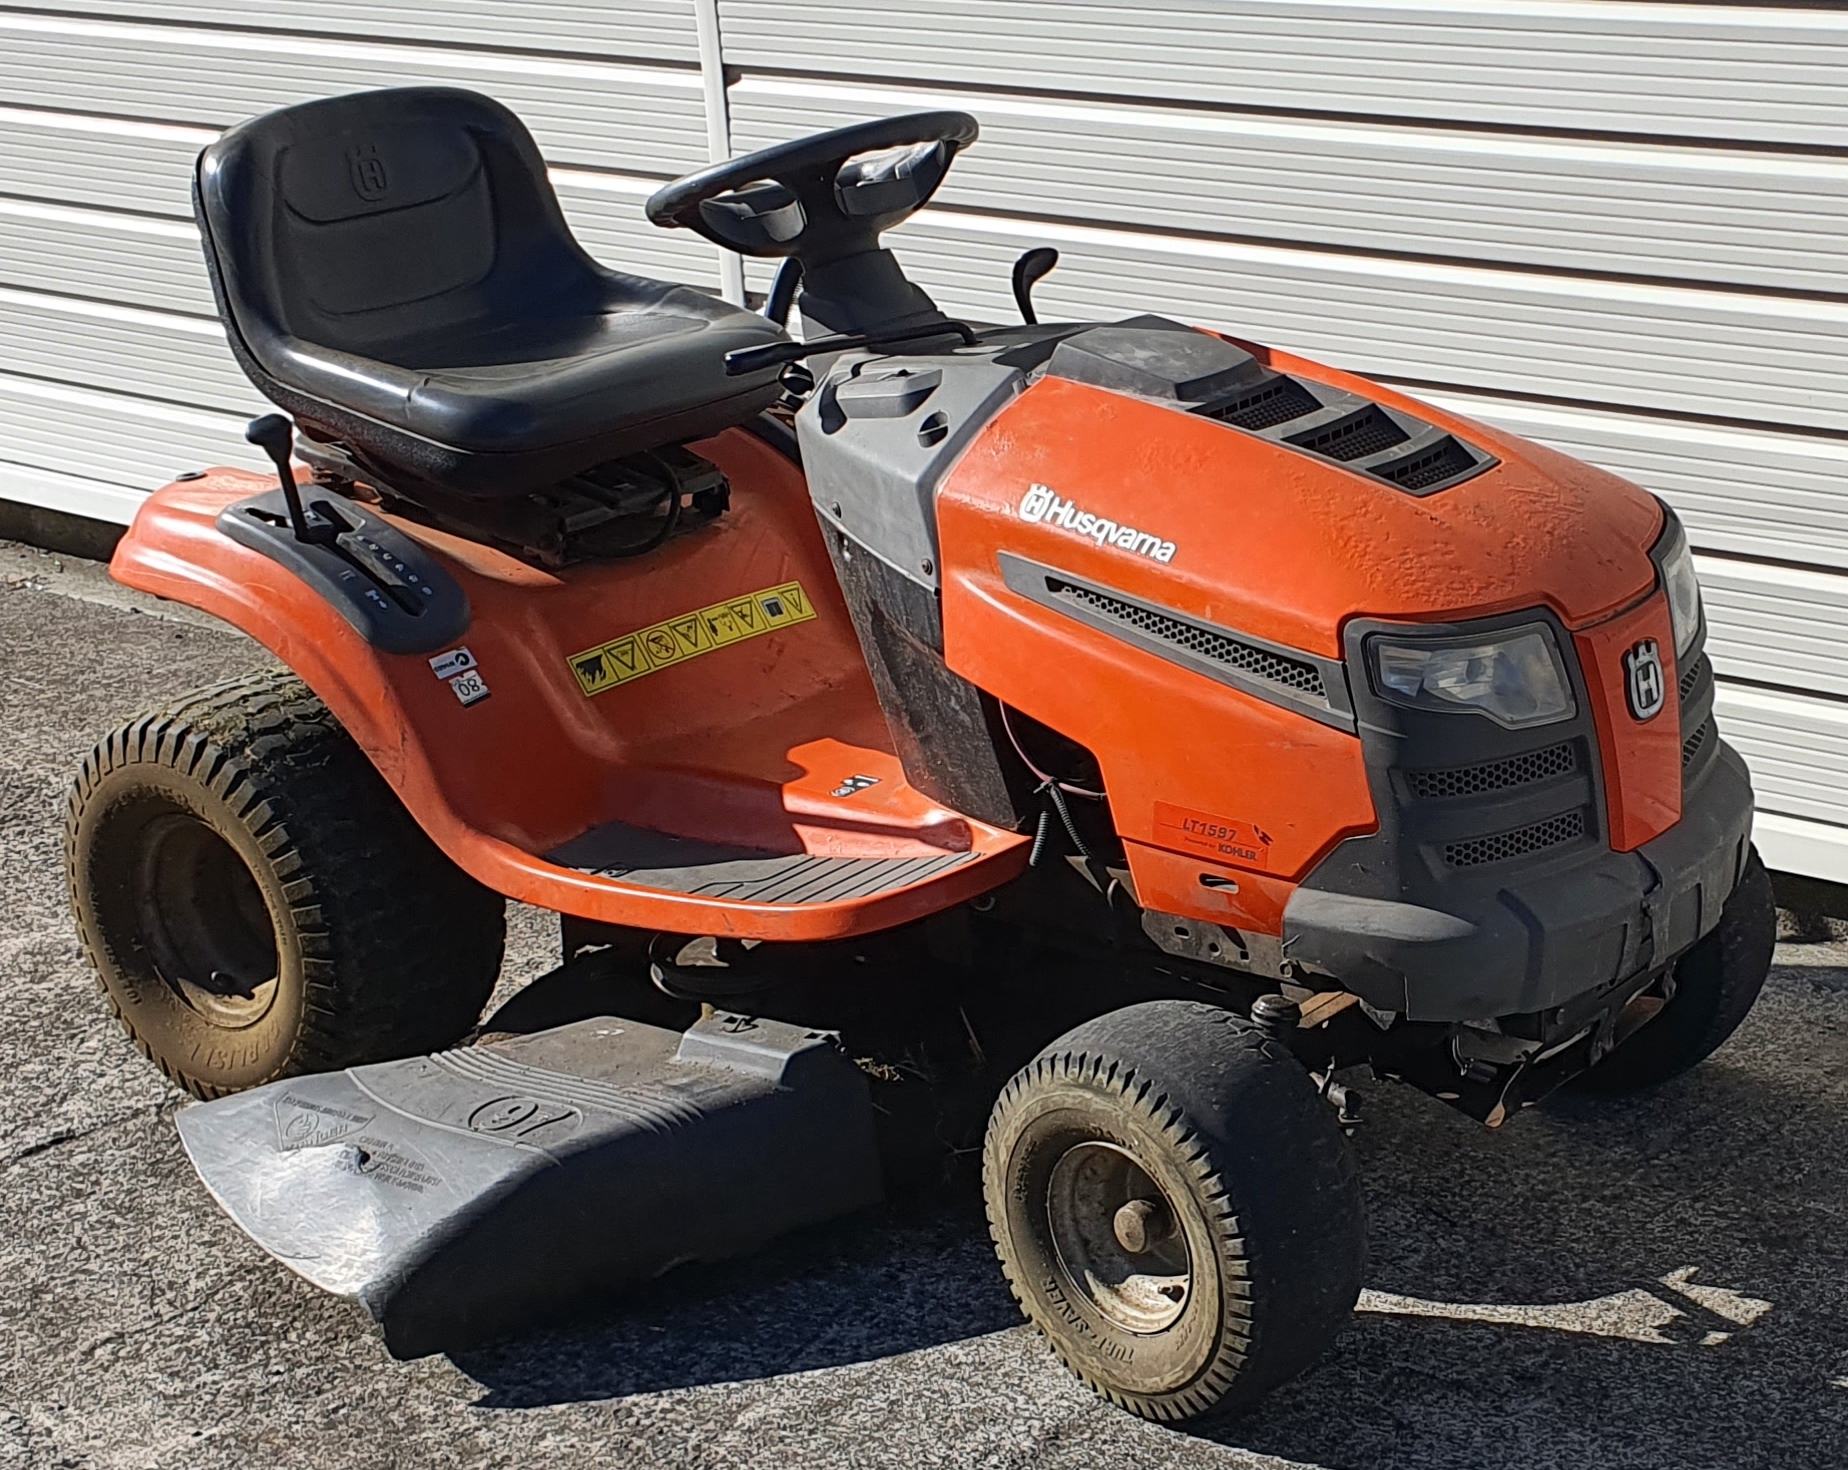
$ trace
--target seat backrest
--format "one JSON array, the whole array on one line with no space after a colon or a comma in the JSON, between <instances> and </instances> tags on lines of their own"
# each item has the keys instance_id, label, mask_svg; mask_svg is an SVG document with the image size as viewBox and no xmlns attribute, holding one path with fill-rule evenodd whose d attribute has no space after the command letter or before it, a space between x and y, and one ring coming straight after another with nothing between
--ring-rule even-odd
<instances>
[{"instance_id":1,"label":"seat backrest","mask_svg":"<svg viewBox=\"0 0 1848 1470\"><path fill-rule=\"evenodd\" d=\"M572 238L531 135L515 115L489 98L460 89L417 87L360 93L288 107L235 126L201 154L196 177L195 207L221 312L234 338L265 370L287 382L287 338L390 363L394 347L469 327L546 314L597 298L601 270Z\"/></svg>"}]
</instances>

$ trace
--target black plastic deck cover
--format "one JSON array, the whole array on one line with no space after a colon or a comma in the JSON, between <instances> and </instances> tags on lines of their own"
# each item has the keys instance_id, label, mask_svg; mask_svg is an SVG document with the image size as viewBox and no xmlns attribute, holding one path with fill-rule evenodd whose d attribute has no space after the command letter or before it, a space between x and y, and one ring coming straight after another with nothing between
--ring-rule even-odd
<instances>
[{"instance_id":1,"label":"black plastic deck cover","mask_svg":"<svg viewBox=\"0 0 1848 1470\"><path fill-rule=\"evenodd\" d=\"M381 1324L390 1351L415 1357L523 1329L683 1263L743 1254L777 1236L878 1202L881 1185L867 1082L830 1033L720 1012L683 1034L604 1016L513 1040L276 1083L181 1110L176 1120L187 1154L215 1199L260 1246L318 1287L361 1302Z\"/></svg>"}]
</instances>

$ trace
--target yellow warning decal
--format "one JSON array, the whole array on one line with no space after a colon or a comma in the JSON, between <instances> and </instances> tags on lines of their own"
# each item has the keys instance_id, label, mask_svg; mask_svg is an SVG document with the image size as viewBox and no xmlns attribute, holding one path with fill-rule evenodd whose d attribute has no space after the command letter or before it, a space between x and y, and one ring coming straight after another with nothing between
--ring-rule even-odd
<instances>
[{"instance_id":1,"label":"yellow warning decal","mask_svg":"<svg viewBox=\"0 0 1848 1470\"><path fill-rule=\"evenodd\" d=\"M790 582L682 614L570 656L571 669L586 696L593 696L646 675L755 636L812 619L816 614L800 583Z\"/></svg>"}]
</instances>

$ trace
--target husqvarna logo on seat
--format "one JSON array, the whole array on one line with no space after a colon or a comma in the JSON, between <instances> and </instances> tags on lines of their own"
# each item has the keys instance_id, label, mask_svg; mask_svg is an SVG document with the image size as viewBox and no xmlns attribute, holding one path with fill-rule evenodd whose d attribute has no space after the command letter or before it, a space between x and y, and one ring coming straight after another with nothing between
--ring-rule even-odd
<instances>
[{"instance_id":1,"label":"husqvarna logo on seat","mask_svg":"<svg viewBox=\"0 0 1848 1470\"><path fill-rule=\"evenodd\" d=\"M1047 486L1035 483L1030 486L1017 507L1017 513L1023 521L1050 525L1093 540L1101 546L1110 546L1165 563L1172 561L1177 545L1151 534L1081 510L1071 501L1061 499Z\"/></svg>"},{"instance_id":2,"label":"husqvarna logo on seat","mask_svg":"<svg viewBox=\"0 0 1848 1470\"><path fill-rule=\"evenodd\" d=\"M1656 641L1647 639L1638 642L1623 658L1630 711L1639 722L1651 719L1663 709L1666 696L1666 680Z\"/></svg>"},{"instance_id":3,"label":"husqvarna logo on seat","mask_svg":"<svg viewBox=\"0 0 1848 1470\"><path fill-rule=\"evenodd\" d=\"M384 198L389 191L390 182L385 163L375 143L364 143L352 148L348 154L350 180L355 191L362 200L376 202Z\"/></svg>"}]
</instances>

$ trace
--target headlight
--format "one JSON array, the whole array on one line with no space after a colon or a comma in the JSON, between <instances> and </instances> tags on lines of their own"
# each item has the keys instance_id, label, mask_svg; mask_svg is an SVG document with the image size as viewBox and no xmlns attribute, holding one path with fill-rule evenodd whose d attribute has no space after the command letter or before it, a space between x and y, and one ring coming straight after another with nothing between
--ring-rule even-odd
<instances>
[{"instance_id":1,"label":"headlight","mask_svg":"<svg viewBox=\"0 0 1848 1470\"><path fill-rule=\"evenodd\" d=\"M1666 526L1653 552L1669 602L1675 654L1678 663L1690 648L1701 627L1702 617L1701 595L1690 549L1683 529L1677 517L1665 506Z\"/></svg>"},{"instance_id":2,"label":"headlight","mask_svg":"<svg viewBox=\"0 0 1848 1470\"><path fill-rule=\"evenodd\" d=\"M1569 718L1577 710L1562 660L1549 628L1544 623L1514 628L1491 639L1449 640L1373 638L1368 645L1380 695L1393 702L1417 709L1477 712L1508 728L1523 728Z\"/></svg>"}]
</instances>

